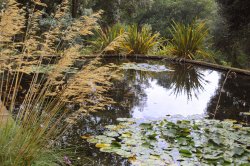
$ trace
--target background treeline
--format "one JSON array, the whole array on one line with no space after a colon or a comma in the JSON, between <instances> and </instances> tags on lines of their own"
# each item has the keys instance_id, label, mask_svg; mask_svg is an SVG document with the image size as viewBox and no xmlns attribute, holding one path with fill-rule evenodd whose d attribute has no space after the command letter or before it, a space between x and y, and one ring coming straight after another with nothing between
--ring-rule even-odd
<instances>
[{"instance_id":1,"label":"background treeline","mask_svg":"<svg viewBox=\"0 0 250 166\"><path fill-rule=\"evenodd\" d=\"M226 65L249 68L250 50L250 0L104 0L71 0L71 16L68 17L76 18L82 15L88 15L101 9L105 11L104 12L102 19L99 23L104 27L111 26L116 23L131 24L136 24L139 26L146 24L151 25L153 31L160 32L161 36L165 37L169 37L170 34L168 28L171 24L173 20L177 22L181 22L185 24L190 23L195 19L206 21L210 31L211 37L209 41L215 53L216 58ZM41 1L47 4L46 12L48 16L44 16L43 22L45 26L49 23L54 23L49 19L49 15L55 11L57 6L61 3L61 0L43 0ZM19 0L23 5L28 6L31 0Z\"/></svg>"}]
</instances>

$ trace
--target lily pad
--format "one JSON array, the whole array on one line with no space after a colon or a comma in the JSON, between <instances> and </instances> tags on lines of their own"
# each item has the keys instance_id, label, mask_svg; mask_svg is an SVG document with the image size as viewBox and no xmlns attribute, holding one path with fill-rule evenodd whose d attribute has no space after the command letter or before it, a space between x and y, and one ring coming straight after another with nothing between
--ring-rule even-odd
<instances>
[{"instance_id":1,"label":"lily pad","mask_svg":"<svg viewBox=\"0 0 250 166\"><path fill-rule=\"evenodd\" d=\"M145 63L122 63L124 64L120 67L123 69L130 69L143 71L156 72L161 72L168 71L173 72L173 70L169 69L168 70L165 66L161 65L152 65Z\"/></svg>"},{"instance_id":2,"label":"lily pad","mask_svg":"<svg viewBox=\"0 0 250 166\"><path fill-rule=\"evenodd\" d=\"M221 165L230 164L239 165L249 163L250 149L249 151L250 139L250 132L249 127L243 127L242 125L236 124L230 121L205 120L199 121L189 121L185 120L175 123L166 119L157 121L148 121L142 123L127 119L120 119L120 124L107 126L103 136L101 135L87 139L90 142L95 143L98 148L103 152L114 153L126 158L130 158L130 163L142 165L169 165L173 164L180 165ZM132 121L134 125L130 125Z\"/></svg>"}]
</instances>

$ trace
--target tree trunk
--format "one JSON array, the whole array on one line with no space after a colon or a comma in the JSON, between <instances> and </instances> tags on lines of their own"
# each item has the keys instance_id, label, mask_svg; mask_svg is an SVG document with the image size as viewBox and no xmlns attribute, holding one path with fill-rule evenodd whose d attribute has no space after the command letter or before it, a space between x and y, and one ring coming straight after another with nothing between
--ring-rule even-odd
<instances>
[{"instance_id":1,"label":"tree trunk","mask_svg":"<svg viewBox=\"0 0 250 166\"><path fill-rule=\"evenodd\" d=\"M72 6L71 13L73 18L77 18L78 11L79 1L80 0L72 0Z\"/></svg>"}]
</instances>

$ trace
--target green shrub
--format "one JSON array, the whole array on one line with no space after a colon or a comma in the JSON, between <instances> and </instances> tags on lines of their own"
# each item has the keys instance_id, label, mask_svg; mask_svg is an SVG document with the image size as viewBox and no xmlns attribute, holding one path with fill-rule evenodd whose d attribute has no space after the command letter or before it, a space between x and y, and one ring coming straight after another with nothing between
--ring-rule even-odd
<instances>
[{"instance_id":1,"label":"green shrub","mask_svg":"<svg viewBox=\"0 0 250 166\"><path fill-rule=\"evenodd\" d=\"M121 47L124 53L127 54L143 54L143 55L147 54L157 48L158 45L159 47L160 42L159 33L153 33L150 26L146 25L143 25L140 31L137 25L131 25L130 27L129 25L128 31L121 43Z\"/></svg>"},{"instance_id":2,"label":"green shrub","mask_svg":"<svg viewBox=\"0 0 250 166\"><path fill-rule=\"evenodd\" d=\"M111 27L104 28L100 29L97 29L95 35L96 33L96 38L92 41L91 42L93 46L95 51L107 54L113 53L112 54L120 53L119 52L120 41L122 40L122 37L125 32L125 26L121 24L116 24Z\"/></svg>"},{"instance_id":3,"label":"green shrub","mask_svg":"<svg viewBox=\"0 0 250 166\"><path fill-rule=\"evenodd\" d=\"M65 77L64 72L72 66L80 55L78 51L82 48L73 42L76 37L90 35L95 27L100 16L100 12L95 13L91 16L74 19L72 23L66 28L61 20L67 13L69 6L68 1L64 0L54 16L58 20L58 24L47 31L41 34L39 24L39 20L42 16L42 12L38 10L31 10L20 8L20 4L13 0L7 0L6 8L0 15L0 79L0 166L25 166L38 165L45 166L58 165L69 164L69 160L64 162L63 153L55 149L55 142L75 119L77 111L73 115L65 108L66 104L70 99L75 102L87 103L91 101L89 94L92 94L94 102L92 110L101 108L98 104L100 100L104 106L104 97L100 95L108 88L105 87L109 85L105 78L110 78L110 74L107 69L102 67L97 68L90 64L81 70L65 82ZM52 71L45 71L41 74L39 70L43 65L44 58L46 65L52 63ZM39 1L33 1L29 4L34 9L38 6L47 6ZM22 42L16 42L15 36L24 34L25 38ZM26 80L25 73L29 73L30 82ZM54 65L51 60L56 56L58 58ZM60 50L61 43L65 46ZM98 90L93 93L93 88ZM25 81L25 87L21 86ZM25 13L25 11L30 11L30 13ZM86 104L88 108L91 106Z\"/></svg>"},{"instance_id":4,"label":"green shrub","mask_svg":"<svg viewBox=\"0 0 250 166\"><path fill-rule=\"evenodd\" d=\"M167 48L169 53L179 58L194 59L199 58L197 57L207 58L211 58L211 56L207 52L205 48L205 42L208 37L209 32L207 27L206 26L205 22L198 22L200 23L195 22L185 25L185 24L173 22L172 26L169 30L172 36L172 40L169 40L168 46Z\"/></svg>"}]
</instances>

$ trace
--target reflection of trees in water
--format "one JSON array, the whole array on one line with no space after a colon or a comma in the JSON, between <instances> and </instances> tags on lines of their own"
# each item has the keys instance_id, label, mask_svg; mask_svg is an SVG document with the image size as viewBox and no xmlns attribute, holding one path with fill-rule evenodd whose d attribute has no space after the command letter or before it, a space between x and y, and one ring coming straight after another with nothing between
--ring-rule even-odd
<instances>
[{"instance_id":1,"label":"reflection of trees in water","mask_svg":"<svg viewBox=\"0 0 250 166\"><path fill-rule=\"evenodd\" d=\"M221 89L222 86L225 79L226 75L224 74L219 81L219 87L216 91L214 96L212 97L211 97L210 101L207 106L207 110L209 118L213 118L222 120L225 119L235 119L243 121L249 121L250 118L245 116L245 117L240 115L240 112L249 112L250 108L250 80L249 76L247 76L237 75L236 77L232 76L229 77L226 82L223 88ZM215 116L214 114L219 97L221 91L221 97L219 103L219 108Z\"/></svg>"},{"instance_id":2,"label":"reflection of trees in water","mask_svg":"<svg viewBox=\"0 0 250 166\"><path fill-rule=\"evenodd\" d=\"M186 95L188 100L192 100L193 96L197 98L198 98L198 94L204 91L204 85L209 82L205 79L204 73L203 75L202 70L189 64L182 64L184 65L177 64L174 64L170 65L172 70L175 70L172 72L167 73L169 74L163 73L157 77L158 84L162 86L167 89L171 89L171 94L175 95L176 97L180 95Z\"/></svg>"},{"instance_id":3,"label":"reflection of trees in water","mask_svg":"<svg viewBox=\"0 0 250 166\"><path fill-rule=\"evenodd\" d=\"M158 73L154 72L147 72L131 70L122 70L124 76L122 80L118 81L114 81L113 89L110 93L110 97L112 97L116 103L101 112L92 113L91 115L81 118L78 124L65 134L67 143L75 145L80 145L83 147L77 147L77 153L82 156L86 156L95 161L95 166L100 164L105 165L128 165L127 160L123 160L121 157L106 153L100 153L99 150L90 145L81 139L79 136L88 133L95 135L100 134L104 129L104 125L117 124L116 118L124 118L131 117L133 113L132 111L134 106L144 108L147 96L145 90L150 87L151 81L157 80L157 84L167 89L172 89L172 94L177 95L187 95L187 98L191 100L193 96L198 97L198 94L204 90L204 85L209 81L206 81L202 70L191 65L170 64L172 65L166 65L175 71L171 72L162 72ZM246 111L250 110L250 98L249 79L242 77L235 79L228 79L223 91L221 101L221 108L216 116L217 119L223 119L228 118L232 119L239 116L239 110ZM219 92L220 94L220 87L218 89L208 105L207 110L209 114L213 112L217 103ZM220 81L219 85L222 86L224 80L223 76ZM240 90L237 88L240 87Z\"/></svg>"},{"instance_id":4,"label":"reflection of trees in water","mask_svg":"<svg viewBox=\"0 0 250 166\"><path fill-rule=\"evenodd\" d=\"M110 95L116 103L102 111L94 113L92 113L88 116L82 117L75 126L64 135L65 139L64 146L68 146L71 147L79 144L85 147L76 147L77 155L90 157L89 158L95 162L91 165L129 165L127 160L119 156L106 153L100 153L93 145L89 145L86 141L82 140L79 136L88 133L92 135L97 135L102 133L106 125L117 124L117 118L127 118L132 116L132 109L135 105L141 107L145 105L143 102L146 97L146 94L144 90L150 86L149 79L150 77L147 72L144 72L132 70L125 70L127 71L122 71L124 76L122 80L118 80L114 81L114 85L112 91L110 91Z\"/></svg>"}]
</instances>

